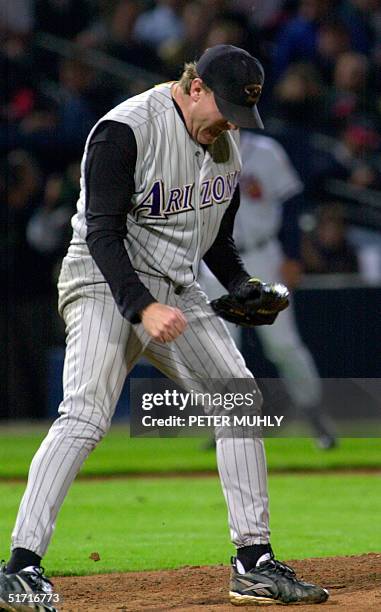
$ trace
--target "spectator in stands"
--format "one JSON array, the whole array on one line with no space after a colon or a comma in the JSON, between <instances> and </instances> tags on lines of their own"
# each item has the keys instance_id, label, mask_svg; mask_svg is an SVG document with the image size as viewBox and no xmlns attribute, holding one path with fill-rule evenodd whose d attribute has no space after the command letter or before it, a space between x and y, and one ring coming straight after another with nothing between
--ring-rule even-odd
<instances>
[{"instance_id":1,"label":"spectator in stands","mask_svg":"<svg viewBox=\"0 0 381 612\"><path fill-rule=\"evenodd\" d=\"M276 116L298 126L308 127L310 131L317 131L325 120L323 102L324 87L319 73L312 64L302 63L295 64L291 64L283 76L277 84L274 92L275 106L274 110Z\"/></svg>"},{"instance_id":2,"label":"spectator in stands","mask_svg":"<svg viewBox=\"0 0 381 612\"><path fill-rule=\"evenodd\" d=\"M313 134L321 129L322 123L324 126L324 109L322 104L324 90L318 73L312 64L293 64L287 70L274 89L273 107L271 112L271 116L266 122L266 126L271 135L278 139L285 148L300 176L308 193L315 174L315 153L313 141Z\"/></svg>"},{"instance_id":3,"label":"spectator in stands","mask_svg":"<svg viewBox=\"0 0 381 612\"><path fill-rule=\"evenodd\" d=\"M28 36L31 32L34 24L33 5L34 4L33 0L18 0L18 2L9 2L9 0L0 0L0 34L11 33L20 36Z\"/></svg>"},{"instance_id":4,"label":"spectator in stands","mask_svg":"<svg viewBox=\"0 0 381 612\"><path fill-rule=\"evenodd\" d=\"M210 47L219 44L231 44L245 49L256 57L261 57L260 47L259 43L260 37L254 26L249 27L246 18L242 13L232 12L224 12L214 18L210 25L210 28L206 40L206 47Z\"/></svg>"},{"instance_id":5,"label":"spectator in stands","mask_svg":"<svg viewBox=\"0 0 381 612\"><path fill-rule=\"evenodd\" d=\"M21 120L32 110L35 100L36 92L36 88L33 82L32 69L33 65L30 50L27 39L12 32L3 33L2 45L0 51L0 80L3 85L0 89L0 122L16 122ZM11 74L13 78L9 78Z\"/></svg>"},{"instance_id":6,"label":"spectator in stands","mask_svg":"<svg viewBox=\"0 0 381 612\"><path fill-rule=\"evenodd\" d=\"M46 399L46 351L50 341L50 325L52 309L52 297L56 292L51 280L52 268L52 260L36 251L27 241L26 230L30 218L39 205L41 190L41 171L30 155L24 151L12 151L7 157L5 165L8 192L7 196L8 206L1 207L1 246L4 251L0 264L1 276L1 283L5 290L5 296L0 313L2 357L6 354L7 362L1 369L7 376L6 405L12 418L20 417L25 418L43 417L45 413Z\"/></svg>"},{"instance_id":7,"label":"spectator in stands","mask_svg":"<svg viewBox=\"0 0 381 612\"><path fill-rule=\"evenodd\" d=\"M181 40L184 34L184 25L181 16L181 11L184 1L182 0L158 0L153 8L142 13L138 18L135 25L134 32L136 39L156 49L163 43L173 40Z\"/></svg>"},{"instance_id":8,"label":"spectator in stands","mask_svg":"<svg viewBox=\"0 0 381 612\"><path fill-rule=\"evenodd\" d=\"M37 106L23 121L19 127L19 137L23 146L32 151L36 151L41 161L46 164L49 170L62 170L70 160L77 157L81 150L88 133L97 118L94 108L92 107L91 88L94 78L94 73L78 59L65 59L60 63L59 72L59 82L56 90L52 96L40 98L41 106Z\"/></svg>"},{"instance_id":9,"label":"spectator in stands","mask_svg":"<svg viewBox=\"0 0 381 612\"><path fill-rule=\"evenodd\" d=\"M36 210L31 217L26 228L26 234L29 245L41 254L50 255L56 262L60 262L68 247L71 237L71 229L70 220L75 211L78 194L78 187L80 176L80 161L69 164L63 174L53 174L48 177L45 184L44 195L41 205Z\"/></svg>"},{"instance_id":10,"label":"spectator in stands","mask_svg":"<svg viewBox=\"0 0 381 612\"><path fill-rule=\"evenodd\" d=\"M333 74L338 57L345 52L350 51L351 47L350 33L345 24L334 17L322 23L319 29L317 39L317 50L316 65L326 84L331 84L333 80Z\"/></svg>"},{"instance_id":11,"label":"spectator in stands","mask_svg":"<svg viewBox=\"0 0 381 612\"><path fill-rule=\"evenodd\" d=\"M302 242L302 258L305 272L319 274L348 273L353 273L358 271L358 264L356 254L347 239L347 229L343 211L341 205L337 203L323 205L317 210L316 226L311 232L307 232L303 235Z\"/></svg>"},{"instance_id":12,"label":"spectator in stands","mask_svg":"<svg viewBox=\"0 0 381 612\"><path fill-rule=\"evenodd\" d=\"M81 126L72 126L78 131L72 136L76 140L86 138L86 137L94 122L108 110L110 104L114 103L117 93L112 78L106 80L86 63L82 61L79 56L64 60L60 63L59 76L60 106L63 114L68 115L67 107L73 104L74 108L79 105L81 118L76 120L75 123L83 122Z\"/></svg>"},{"instance_id":13,"label":"spectator in stands","mask_svg":"<svg viewBox=\"0 0 381 612\"><path fill-rule=\"evenodd\" d=\"M350 181L351 185L360 189L369 189L381 192L381 181L381 175L380 168L375 165L371 164L360 164L351 172ZM381 199L381 193L380 194Z\"/></svg>"},{"instance_id":14,"label":"spectator in stands","mask_svg":"<svg viewBox=\"0 0 381 612\"><path fill-rule=\"evenodd\" d=\"M352 49L357 52L369 55L376 41L375 30L375 26L373 19L375 11L380 8L380 0L345 0L345 2L341 2L339 8L339 14L349 28L351 33Z\"/></svg>"},{"instance_id":15,"label":"spectator in stands","mask_svg":"<svg viewBox=\"0 0 381 612\"><path fill-rule=\"evenodd\" d=\"M4 87L0 108L0 153L5 154L13 149L23 148L32 151L44 163L50 164L51 154L55 152L56 146L55 130L58 122L57 107L56 101L42 91L37 83L33 83L33 63L21 59L16 63L4 57L0 59L0 72L7 74L7 70L16 67L14 80L4 79L9 86L7 91Z\"/></svg>"},{"instance_id":16,"label":"spectator in stands","mask_svg":"<svg viewBox=\"0 0 381 612\"><path fill-rule=\"evenodd\" d=\"M205 48L205 41L209 26L210 15L206 3L199 0L195 0L185 3L182 14L182 19L184 26L184 36L180 39L169 39L161 44L159 50L160 56L164 64L164 70L170 77L177 78L181 72L185 62L189 61L189 58L196 58L200 56Z\"/></svg>"},{"instance_id":17,"label":"spectator in stands","mask_svg":"<svg viewBox=\"0 0 381 612\"><path fill-rule=\"evenodd\" d=\"M334 0L300 0L297 15L289 20L280 31L276 43L274 59L274 73L276 80L282 75L290 64L300 61L307 62L315 62L317 55L317 44L319 29L322 22L330 18L334 13Z\"/></svg>"},{"instance_id":18,"label":"spectator in stands","mask_svg":"<svg viewBox=\"0 0 381 612\"><path fill-rule=\"evenodd\" d=\"M63 169L70 160L76 157L81 151L89 130L104 110L102 103L108 103L104 86L100 96L96 90L94 72L77 59L65 59L59 63L59 81L54 89L45 88L44 84L34 84L30 78L22 84L22 76L34 65L26 63L20 65L20 79L4 98L1 110L3 122L0 126L0 150L5 151L17 148L22 148L32 152L48 171ZM9 62L5 61L5 69L9 66ZM95 101L99 102L97 107Z\"/></svg>"},{"instance_id":19,"label":"spectator in stands","mask_svg":"<svg viewBox=\"0 0 381 612\"><path fill-rule=\"evenodd\" d=\"M375 125L369 118L361 116L354 116L343 130L337 143L332 149L333 156L336 161L343 169L347 181L355 185L365 188L377 189L379 184L379 172L378 168L379 154L381 143L381 136L378 132Z\"/></svg>"},{"instance_id":20,"label":"spectator in stands","mask_svg":"<svg viewBox=\"0 0 381 612\"><path fill-rule=\"evenodd\" d=\"M250 23L252 23L262 30L273 26L279 20L286 2L285 0L266 0L266 2L255 3L251 0L231 0L232 8L245 14Z\"/></svg>"},{"instance_id":21,"label":"spectator in stands","mask_svg":"<svg viewBox=\"0 0 381 612\"><path fill-rule=\"evenodd\" d=\"M89 23L75 38L75 42L86 48L100 48L104 43L108 35L110 25L110 21L115 10L116 6L115 0L111 2L107 0L98 0L97 5L97 11L95 11Z\"/></svg>"},{"instance_id":22,"label":"spectator in stands","mask_svg":"<svg viewBox=\"0 0 381 612\"><path fill-rule=\"evenodd\" d=\"M198 0L197 1L185 4L182 15L185 29L183 38L179 41L172 39L160 45L159 50L161 56L165 58L166 65L170 70L171 75L177 76L185 61L192 57L198 57L205 48L218 44L231 44L245 49L255 56L261 56L259 44L260 36L254 26L248 25L247 19L243 13L225 10L214 15L210 11L210 6L205 2ZM176 59L176 72L173 66Z\"/></svg>"},{"instance_id":23,"label":"spectator in stands","mask_svg":"<svg viewBox=\"0 0 381 612\"><path fill-rule=\"evenodd\" d=\"M137 21L142 11L142 4L141 0L119 0L111 11L99 22L94 23L77 37L77 41L83 46L88 47L95 47L120 60L139 67L159 73L162 69L162 65L158 56L153 47L137 37L135 31Z\"/></svg>"},{"instance_id":24,"label":"spectator in stands","mask_svg":"<svg viewBox=\"0 0 381 612\"><path fill-rule=\"evenodd\" d=\"M347 52L342 54L338 57L334 71L334 79L333 86L327 94L325 103L330 124L332 132L342 129L352 115L362 112L370 112L374 103L368 91L369 61L366 56L352 52Z\"/></svg>"}]
</instances>

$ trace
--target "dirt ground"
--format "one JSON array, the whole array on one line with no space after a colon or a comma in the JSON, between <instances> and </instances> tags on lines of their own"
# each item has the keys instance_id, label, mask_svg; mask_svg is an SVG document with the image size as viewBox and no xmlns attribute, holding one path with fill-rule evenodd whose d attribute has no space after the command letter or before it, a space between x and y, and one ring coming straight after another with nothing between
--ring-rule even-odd
<instances>
[{"instance_id":1,"label":"dirt ground","mask_svg":"<svg viewBox=\"0 0 381 612\"><path fill-rule=\"evenodd\" d=\"M228 590L229 568L224 566L206 567L185 567L177 570L103 575L80 577L64 577L54 579L55 589L63 596L63 602L59 607L60 612L97 611L107 612L111 611L130 612L146 611L217 612L231 612L236 608L228 603ZM324 612L337 612L344 609L356 612L381 611L381 554L373 553L359 556L311 559L288 562L304 580L315 582L329 589L330 597L324 605ZM312 612L311 606L300 605L294 606L290 605L287 609ZM266 605L266 610L280 610L275 605Z\"/></svg>"}]
</instances>

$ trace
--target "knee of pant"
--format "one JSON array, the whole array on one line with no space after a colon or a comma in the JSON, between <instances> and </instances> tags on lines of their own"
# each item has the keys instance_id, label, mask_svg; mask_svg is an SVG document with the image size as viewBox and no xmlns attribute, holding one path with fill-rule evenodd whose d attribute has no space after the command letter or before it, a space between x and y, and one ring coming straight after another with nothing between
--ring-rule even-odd
<instances>
[{"instance_id":1,"label":"knee of pant","mask_svg":"<svg viewBox=\"0 0 381 612\"><path fill-rule=\"evenodd\" d=\"M94 423L88 420L84 417L74 417L67 414L62 414L55 422L49 432L54 435L59 434L63 434L66 438L92 448L96 446L108 432L111 423L104 421L98 421Z\"/></svg>"}]
</instances>

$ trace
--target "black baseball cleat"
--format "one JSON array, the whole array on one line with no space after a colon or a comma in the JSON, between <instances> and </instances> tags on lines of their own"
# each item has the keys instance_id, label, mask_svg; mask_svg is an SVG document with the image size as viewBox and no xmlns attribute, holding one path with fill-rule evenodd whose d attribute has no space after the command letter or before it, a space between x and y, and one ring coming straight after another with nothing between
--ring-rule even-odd
<instances>
[{"instance_id":1,"label":"black baseball cleat","mask_svg":"<svg viewBox=\"0 0 381 612\"><path fill-rule=\"evenodd\" d=\"M293 569L277 560L271 555L269 559L259 564L251 570L244 573L240 573L244 568L236 558L231 559L232 565L229 597L232 604L238 606L279 604L279 605L303 603L307 604L324 603L329 597L328 591L321 587L298 580Z\"/></svg>"},{"instance_id":2,"label":"black baseball cleat","mask_svg":"<svg viewBox=\"0 0 381 612\"><path fill-rule=\"evenodd\" d=\"M336 437L330 433L327 434L323 434L318 437L315 441L318 448L322 450L330 450L335 448L339 445L338 444Z\"/></svg>"},{"instance_id":3,"label":"black baseball cleat","mask_svg":"<svg viewBox=\"0 0 381 612\"><path fill-rule=\"evenodd\" d=\"M4 564L0 571L0 611L23 612L30 610L37 612L58 612L53 604L57 601L58 595L54 593L52 584L43 574L43 569L39 567L29 567L13 574L6 574L6 568Z\"/></svg>"},{"instance_id":4,"label":"black baseball cleat","mask_svg":"<svg viewBox=\"0 0 381 612\"><path fill-rule=\"evenodd\" d=\"M329 418L317 409L313 411L307 411L307 418L309 422L315 438L315 442L317 447L323 450L330 450L337 447L338 443L333 426Z\"/></svg>"}]
</instances>

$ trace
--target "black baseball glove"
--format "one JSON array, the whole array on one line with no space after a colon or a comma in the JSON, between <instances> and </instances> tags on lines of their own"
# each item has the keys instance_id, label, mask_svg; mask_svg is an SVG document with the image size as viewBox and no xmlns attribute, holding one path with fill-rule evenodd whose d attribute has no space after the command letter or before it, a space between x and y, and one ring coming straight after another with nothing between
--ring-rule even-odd
<instances>
[{"instance_id":1,"label":"black baseball glove","mask_svg":"<svg viewBox=\"0 0 381 612\"><path fill-rule=\"evenodd\" d=\"M232 293L224 295L217 299L212 300L210 304L218 316L228 321L244 327L254 327L260 325L269 325L274 322L279 312L285 309L289 304L289 292L286 286L280 283L264 283L256 278L251 278L243 282Z\"/></svg>"}]
</instances>

